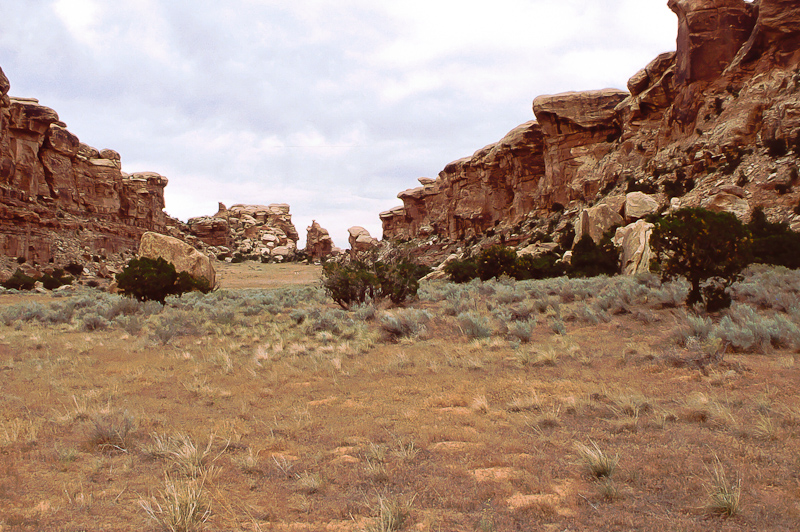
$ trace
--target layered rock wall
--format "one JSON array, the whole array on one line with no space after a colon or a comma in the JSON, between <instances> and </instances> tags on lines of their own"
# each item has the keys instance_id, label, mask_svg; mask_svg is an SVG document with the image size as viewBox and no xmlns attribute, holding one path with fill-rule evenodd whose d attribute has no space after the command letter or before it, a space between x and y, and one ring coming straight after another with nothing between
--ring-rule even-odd
<instances>
[{"instance_id":1,"label":"layered rock wall","mask_svg":"<svg viewBox=\"0 0 800 532\"><path fill-rule=\"evenodd\" d=\"M627 192L646 190L660 212L680 206L700 206L733 212L746 221L755 206L763 206L771 219L800 228L800 216L794 214L800 200L798 169L800 162L800 4L795 0L764 0L754 3L737 0L669 0L668 4L678 17L677 51L661 54L628 81L628 91L605 90L537 97L532 107L537 120L518 127L500 142L446 167L435 180L422 179L422 186L398 194L404 205L381 214L385 239L426 239L461 240L480 234L514 235L523 219L530 228L538 219L562 229L583 218L582 210L603 203L626 221ZM555 211L564 213L556 221Z\"/></svg>"},{"instance_id":2,"label":"layered rock wall","mask_svg":"<svg viewBox=\"0 0 800 532\"><path fill-rule=\"evenodd\" d=\"M164 232L167 218L164 212L164 189L168 179L154 173L126 174L122 172L119 154L111 150L100 151L81 143L75 135L69 132L54 110L38 104L38 100L8 97L10 83L0 68L0 255L20 257L40 263L59 262L80 251L108 254L135 250L141 235L147 231Z\"/></svg>"}]
</instances>

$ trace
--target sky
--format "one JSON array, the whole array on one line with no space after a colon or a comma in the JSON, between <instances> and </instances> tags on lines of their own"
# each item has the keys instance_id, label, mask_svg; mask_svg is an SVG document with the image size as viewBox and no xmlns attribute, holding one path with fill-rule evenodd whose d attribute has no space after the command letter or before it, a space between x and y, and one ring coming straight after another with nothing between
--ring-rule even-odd
<instances>
[{"instance_id":1,"label":"sky","mask_svg":"<svg viewBox=\"0 0 800 532\"><path fill-rule=\"evenodd\" d=\"M306 229L314 219L329 230L336 246L347 248L347 228L365 226L373 236L381 237L379 213L402 204L396 194L418 185L417 177L435 177L446 165L500 139L516 126L534 118L531 103L537 95L625 86L629 78L659 54L674 49L678 22L664 0L499 0L487 1L435 0L0 0L0 65L11 83L11 96L36 98L56 111L72 133L91 146L121 153L123 172L155 171L170 179L165 194L167 214L182 219L217 213L217 205L288 203L304 246Z\"/></svg>"}]
</instances>

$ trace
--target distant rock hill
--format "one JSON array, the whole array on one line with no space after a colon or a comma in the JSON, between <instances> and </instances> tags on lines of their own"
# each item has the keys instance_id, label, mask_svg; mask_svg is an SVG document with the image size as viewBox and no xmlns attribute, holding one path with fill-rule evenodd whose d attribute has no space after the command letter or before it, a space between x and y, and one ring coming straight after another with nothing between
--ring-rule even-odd
<instances>
[{"instance_id":1,"label":"distant rock hill","mask_svg":"<svg viewBox=\"0 0 800 532\"><path fill-rule=\"evenodd\" d=\"M147 231L164 232L168 218L164 213L164 190L168 180L157 173L125 174L121 168L120 154L111 150L98 150L82 143L70 132L52 109L39 105L38 100L9 97L10 82L0 68L0 255L25 259L31 263L64 265L82 256L92 263L92 258L134 251L143 233Z\"/></svg>"},{"instance_id":2,"label":"distant rock hill","mask_svg":"<svg viewBox=\"0 0 800 532\"><path fill-rule=\"evenodd\" d=\"M763 0L751 4L740 0L669 0L669 6L678 16L677 51L660 55L630 79L627 91L609 89L537 97L532 104L536 120L520 125L499 141L445 167L436 179L420 178L421 186L399 193L403 205L381 214L384 240L416 242L421 255L429 254L431 263L446 256L454 246L500 241L521 246L571 233L580 220L578 230L594 236L603 232L589 225L603 212L607 223L632 223L646 214L682 206L699 206L732 212L746 221L755 207L762 206L770 218L800 229L798 163L800 156L800 4L795 0Z\"/></svg>"},{"instance_id":3,"label":"distant rock hill","mask_svg":"<svg viewBox=\"0 0 800 532\"><path fill-rule=\"evenodd\" d=\"M298 252L299 234L293 224L289 204L253 205L238 204L228 208L220 202L218 212L212 216L206 216L189 219L185 231L209 247L208 251L221 259L247 259L280 262L294 259Z\"/></svg>"}]
</instances>

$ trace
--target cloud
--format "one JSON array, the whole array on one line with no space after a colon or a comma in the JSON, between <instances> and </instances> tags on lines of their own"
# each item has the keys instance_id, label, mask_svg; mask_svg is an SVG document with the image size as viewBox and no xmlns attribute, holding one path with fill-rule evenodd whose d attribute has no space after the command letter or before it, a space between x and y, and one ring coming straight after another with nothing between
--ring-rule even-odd
<instances>
[{"instance_id":1,"label":"cloud","mask_svg":"<svg viewBox=\"0 0 800 532\"><path fill-rule=\"evenodd\" d=\"M336 243L345 246L347 226L361 225L380 236L379 212L400 203L395 194L416 184L418 176L435 177L446 164L497 140L515 126L532 118L531 101L539 94L625 85L628 78L661 52L674 48L676 21L662 0L497 0L490 5L448 0L295 0L251 0L176 2L164 0L25 0L0 0L0 58L15 95L36 97L55 110L84 143L120 151L126 172L153 170L168 176L167 212L183 219L216 212L217 203L290 203L300 233L314 218L331 231Z\"/></svg>"}]
</instances>

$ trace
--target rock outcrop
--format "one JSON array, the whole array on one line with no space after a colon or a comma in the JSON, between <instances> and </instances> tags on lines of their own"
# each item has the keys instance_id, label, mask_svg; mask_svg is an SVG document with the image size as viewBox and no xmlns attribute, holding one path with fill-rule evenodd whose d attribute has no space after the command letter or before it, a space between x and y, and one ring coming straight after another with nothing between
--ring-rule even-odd
<instances>
[{"instance_id":1,"label":"rock outcrop","mask_svg":"<svg viewBox=\"0 0 800 532\"><path fill-rule=\"evenodd\" d=\"M187 227L188 233L210 247L209 252L222 258L238 256L268 261L282 262L293 258L297 252L299 235L291 219L290 206L286 204L256 205L235 204L228 209L220 202L218 212L212 216L199 217L188 220Z\"/></svg>"},{"instance_id":2,"label":"rock outcrop","mask_svg":"<svg viewBox=\"0 0 800 532\"><path fill-rule=\"evenodd\" d=\"M177 272L186 272L197 280L205 279L211 287L215 287L216 277L215 269L208 256L200 252L190 245L176 238L169 236L152 232L146 232L142 237L139 245L138 256L153 259L161 258L173 264Z\"/></svg>"},{"instance_id":3,"label":"rock outcrop","mask_svg":"<svg viewBox=\"0 0 800 532\"><path fill-rule=\"evenodd\" d=\"M586 233L596 238L611 227L682 206L699 206L731 212L746 222L755 207L763 207L770 220L800 227L800 177L800 4L795 0L669 0L669 7L678 15L677 51L661 54L628 81L628 91L604 90L537 97L532 104L536 120L521 125L500 142L447 166L435 180L421 179L422 186L399 193L403 205L381 214L384 240L418 240L419 249L435 248L440 257L465 244L508 242L521 247L550 238L557 241L575 228L575 242Z\"/></svg>"},{"instance_id":4,"label":"rock outcrop","mask_svg":"<svg viewBox=\"0 0 800 532\"><path fill-rule=\"evenodd\" d=\"M351 254L352 254L370 251L378 245L378 240L371 236L368 230L359 226L355 226L348 229L350 249Z\"/></svg>"},{"instance_id":5,"label":"rock outcrop","mask_svg":"<svg viewBox=\"0 0 800 532\"><path fill-rule=\"evenodd\" d=\"M401 192L398 196L405 205L380 214L383 225L383 238L391 240L406 239L439 235L452 240L466 239L479 234L501 222L518 223L532 210L541 206L539 183L545 173L542 127L535 122L529 122L514 129L499 142L485 147L470 157L449 163L436 179L420 178L421 186Z\"/></svg>"},{"instance_id":6,"label":"rock outcrop","mask_svg":"<svg viewBox=\"0 0 800 532\"><path fill-rule=\"evenodd\" d=\"M142 234L148 231L164 231L168 217L164 213L164 189L168 179L154 173L125 174L122 170L120 155L112 150L98 150L82 143L68 130L55 111L38 103L35 99L9 97L10 83L0 68L0 255L25 258L32 263L64 265L84 254L101 256L134 251Z\"/></svg>"},{"instance_id":7,"label":"rock outcrop","mask_svg":"<svg viewBox=\"0 0 800 532\"><path fill-rule=\"evenodd\" d=\"M311 226L307 228L307 238L305 252L309 259L313 261L318 261L332 256L334 247L332 239L326 229L322 228L316 220L313 220Z\"/></svg>"}]
</instances>

